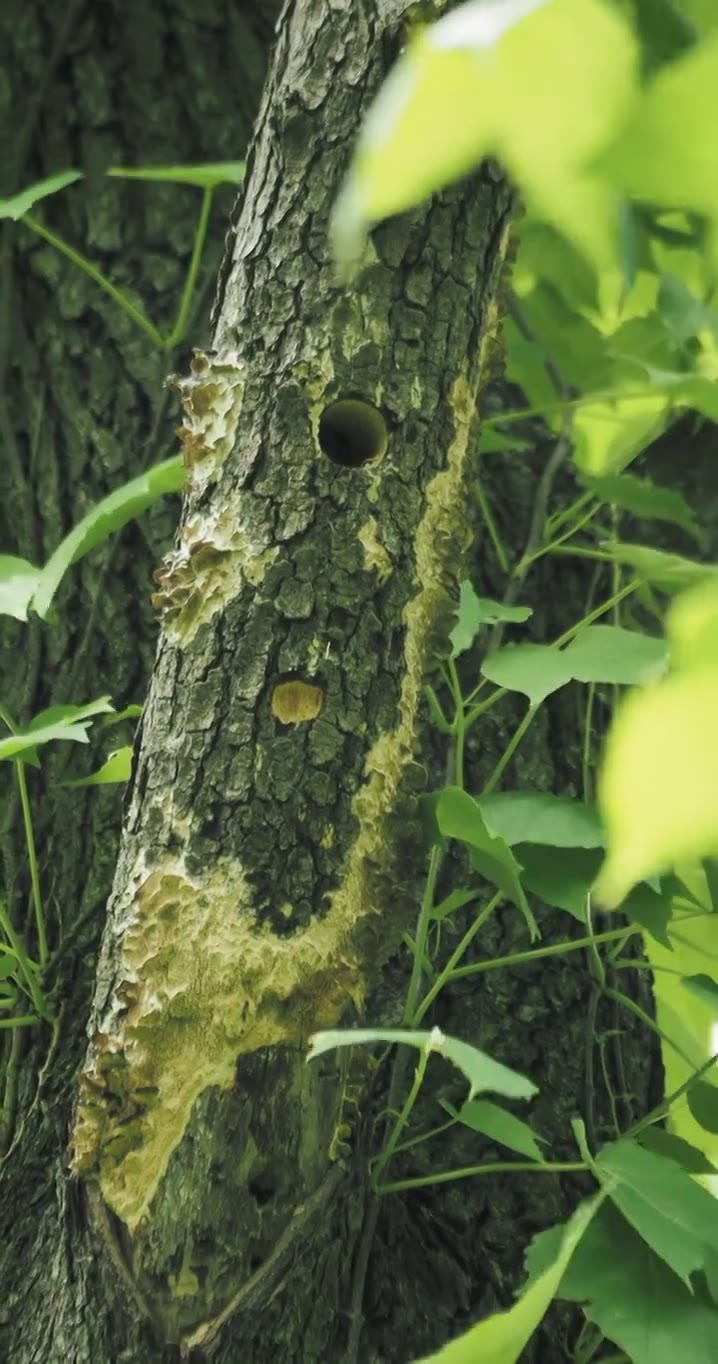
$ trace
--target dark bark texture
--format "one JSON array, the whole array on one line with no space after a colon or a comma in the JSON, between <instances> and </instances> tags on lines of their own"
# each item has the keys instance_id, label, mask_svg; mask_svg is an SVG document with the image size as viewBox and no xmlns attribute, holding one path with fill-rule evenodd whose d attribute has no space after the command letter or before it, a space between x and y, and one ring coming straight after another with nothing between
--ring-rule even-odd
<instances>
[{"instance_id":1,"label":"dark bark texture","mask_svg":"<svg viewBox=\"0 0 718 1364\"><path fill-rule=\"evenodd\" d=\"M13 225L5 243L3 362L15 378L2 417L10 454L2 472L3 548L42 561L91 499L166 452L169 419L159 392L168 368L178 369L188 481L176 544L155 577L161 633L99 960L94 960L116 847L117 803L112 794L48 795L41 806L55 939L70 935L59 965L60 1027L7 1051L8 1156L2 1169L0 1353L14 1364L164 1364L181 1359L229 1364L408 1364L489 1311L509 1304L532 1231L567 1214L582 1184L486 1179L413 1190L372 1204L365 1171L386 1097L386 1070L333 1055L306 1066L306 1039L316 1028L359 1019L397 1025L409 971L399 940L416 915L425 869L416 813L417 795L443 781L444 745L424 736L421 684L451 620L451 600L472 535L477 403L491 373L512 197L492 168L375 233L356 278L339 282L330 259L327 222L361 116L404 37L402 0L296 0L284 11L220 287L213 350L160 358L90 283ZM270 7L176 2L164 7L72 4L60 18L38 2L7 17L15 57L7 82L34 89L8 190L70 164L234 159L242 148L269 44ZM3 681L21 719L45 704L113 691L118 702L141 699L155 629L143 604L171 517L166 508L76 570L54 629L15 626L4 636ZM570 1157L570 1116L591 1106L599 1134L607 1099L587 1082L589 971L581 955L469 980L442 998L429 1021L478 1044L540 1083L536 1123ZM88 247L162 320L172 315L193 233L182 190L92 184L47 207L47 222ZM511 768L515 784L575 792L580 729L569 703L547 706ZM525 544L537 479L522 460L501 457L481 475L510 552ZM589 583L548 566L535 577L536 638L548 637L580 614ZM510 737L517 713L510 704L480 726L468 755L469 787L477 788ZM471 1134L415 1150L396 1168L411 1176L477 1161ZM501 955L527 943L523 920L509 911L493 916L474 951ZM641 1105L651 1084L651 1054L630 1045L627 1065L613 1057L614 1084ZM4 866L19 923L28 897L16 820L7 819ZM462 1082L438 1063L421 1111L428 1127L441 1120L438 1098L460 1099ZM568 1324L558 1313L526 1359L568 1361ZM475 579L496 597L504 584L482 535L472 551ZM452 946L469 923L457 917L445 931ZM203 344L206 293L191 336ZM82 1030L90 1013L91 1048L83 1063ZM49 780L65 774L64 756L47 765Z\"/></svg>"}]
</instances>

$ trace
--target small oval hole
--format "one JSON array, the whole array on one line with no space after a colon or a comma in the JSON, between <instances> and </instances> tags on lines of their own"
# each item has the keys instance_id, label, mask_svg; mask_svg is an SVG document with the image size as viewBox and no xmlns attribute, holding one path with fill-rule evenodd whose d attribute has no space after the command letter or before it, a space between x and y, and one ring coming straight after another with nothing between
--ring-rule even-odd
<instances>
[{"instance_id":1,"label":"small oval hole","mask_svg":"<svg viewBox=\"0 0 718 1364\"><path fill-rule=\"evenodd\" d=\"M320 446L324 454L335 463L345 467L360 467L370 461L379 459L386 451L388 440L387 426L382 413L371 404L358 399L343 399L330 404L321 414L318 433Z\"/></svg>"}]
</instances>

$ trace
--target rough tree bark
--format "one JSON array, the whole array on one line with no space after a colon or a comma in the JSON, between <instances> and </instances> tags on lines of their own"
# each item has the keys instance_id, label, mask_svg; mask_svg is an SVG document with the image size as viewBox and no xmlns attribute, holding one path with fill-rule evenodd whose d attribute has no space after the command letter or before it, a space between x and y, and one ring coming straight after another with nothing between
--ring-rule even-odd
<instances>
[{"instance_id":1,"label":"rough tree bark","mask_svg":"<svg viewBox=\"0 0 718 1364\"><path fill-rule=\"evenodd\" d=\"M357 124L403 37L404 0L295 0L283 14L250 159L214 343L180 382L189 480L176 547L156 576L161 632L97 973L89 1050L76 1089L77 1019L86 1017L87 971L68 975L64 1022L38 1091L29 1086L18 1102L17 1141L4 1168L8 1221L2 1242L0 1342L11 1361L156 1362L182 1359L240 1364L331 1360L402 1361L414 1358L508 1297L530 1230L563 1211L572 1191L466 1187L387 1200L375 1226L364 1173L373 1124L350 1101L367 1079L334 1063L305 1066L305 1040L316 1028L359 1017L398 1021L405 967L392 955L416 911L424 871L415 797L432 779L419 752L422 678L451 619L450 595L472 536L470 514L478 399L492 366L511 211L509 187L489 168L415 213L374 232L369 257L352 285L338 283L329 257L327 223ZM452 997L435 1019L543 1080L545 1128L565 1133L584 1086L581 1039L587 982L566 966ZM520 776L553 787L569 772L570 718L548 711L517 767ZM532 490L507 460L496 494L518 548ZM489 928L488 946L507 950L523 930L512 914ZM567 1027L546 1055L548 1020L560 1008ZM490 730L475 768L489 761L502 736ZM566 1357L559 1323L549 1348L556 1361ZM503 1036L511 1016L526 1025L520 1038ZM634 1083L645 1089L647 1066L640 1063Z\"/></svg>"}]
</instances>

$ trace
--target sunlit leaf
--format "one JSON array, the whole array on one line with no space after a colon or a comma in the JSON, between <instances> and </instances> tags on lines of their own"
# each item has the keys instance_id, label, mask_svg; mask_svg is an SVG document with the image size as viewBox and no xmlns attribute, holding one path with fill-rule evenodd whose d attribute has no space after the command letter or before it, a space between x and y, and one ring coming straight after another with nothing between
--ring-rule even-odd
<instances>
[{"instance_id":1,"label":"sunlit leaf","mask_svg":"<svg viewBox=\"0 0 718 1364\"><path fill-rule=\"evenodd\" d=\"M481 1322L425 1360L420 1364L480 1364L516 1364L556 1294L574 1253L602 1201L603 1193L581 1204L569 1222L562 1229L555 1257L526 1289L512 1307Z\"/></svg>"},{"instance_id":2,"label":"sunlit leaf","mask_svg":"<svg viewBox=\"0 0 718 1364\"><path fill-rule=\"evenodd\" d=\"M368 1028L364 1029L322 1031L312 1036L307 1060L311 1060L330 1050L347 1046L371 1044L376 1042L409 1045L426 1052L439 1054L449 1060L462 1072L469 1083L469 1098L481 1092L494 1092L510 1098L531 1098L538 1092L536 1086L526 1077L494 1060L479 1049L459 1039L443 1034L438 1028L428 1031Z\"/></svg>"},{"instance_id":3,"label":"sunlit leaf","mask_svg":"<svg viewBox=\"0 0 718 1364\"><path fill-rule=\"evenodd\" d=\"M718 35L711 35L680 58L658 72L637 101L628 121L605 159L606 169L625 192L641 200L712 214L718 207L718 145L715 139L705 135L715 115L715 91L718 84Z\"/></svg>"},{"instance_id":4,"label":"sunlit leaf","mask_svg":"<svg viewBox=\"0 0 718 1364\"><path fill-rule=\"evenodd\" d=\"M344 258L355 253L359 226L403 210L472 169L485 155L497 155L520 185L537 218L553 224L593 261L607 262L614 249L617 219L614 201L604 184L584 171L589 160L619 126L632 94L637 49L630 30L610 8L594 0L499 0L495 4L467 3L415 36L383 86L364 124L349 179L336 210L334 228L335 250Z\"/></svg>"},{"instance_id":5,"label":"sunlit leaf","mask_svg":"<svg viewBox=\"0 0 718 1364\"><path fill-rule=\"evenodd\" d=\"M669 399L661 392L648 392L639 396L629 395L612 399L595 398L581 403L576 409L572 426L575 460L579 470L590 476L601 476L620 472L656 439L662 430L669 408Z\"/></svg>"},{"instance_id":6,"label":"sunlit leaf","mask_svg":"<svg viewBox=\"0 0 718 1364\"><path fill-rule=\"evenodd\" d=\"M718 667L718 575L714 575L678 597L673 603L667 619L666 628L671 647L671 658L673 666L679 669L699 668L705 665Z\"/></svg>"},{"instance_id":7,"label":"sunlit leaf","mask_svg":"<svg viewBox=\"0 0 718 1364\"><path fill-rule=\"evenodd\" d=\"M36 202L58 192L70 184L82 178L82 173L78 171L66 171L47 178L8 198L0 199L0 219L7 218L17 220L21 218L32 209Z\"/></svg>"},{"instance_id":8,"label":"sunlit leaf","mask_svg":"<svg viewBox=\"0 0 718 1364\"><path fill-rule=\"evenodd\" d=\"M508 846L502 838L493 835L487 827L480 806L461 788L452 786L440 791L436 807L436 817L439 830L443 837L456 839L468 845L471 851L471 860L477 871L502 890L506 897L520 909L526 919L532 938L538 937L538 929L527 903L520 877L520 867Z\"/></svg>"},{"instance_id":9,"label":"sunlit leaf","mask_svg":"<svg viewBox=\"0 0 718 1364\"><path fill-rule=\"evenodd\" d=\"M63 540L41 571L39 585L34 597L33 607L44 618L66 571L93 548L147 509L166 493L180 491L185 475L181 455L165 461L116 489L92 508Z\"/></svg>"},{"instance_id":10,"label":"sunlit leaf","mask_svg":"<svg viewBox=\"0 0 718 1364\"><path fill-rule=\"evenodd\" d=\"M27 621L27 612L37 587L41 571L26 560L8 555L0 555L0 614L11 616L20 621Z\"/></svg>"},{"instance_id":11,"label":"sunlit leaf","mask_svg":"<svg viewBox=\"0 0 718 1364\"><path fill-rule=\"evenodd\" d=\"M608 834L608 854L595 893L606 906L615 907L636 881L668 868L681 858L698 860L718 851L718 668L714 667L674 674L655 685L627 695L617 709L608 738L599 778L599 806Z\"/></svg>"},{"instance_id":12,"label":"sunlit leaf","mask_svg":"<svg viewBox=\"0 0 718 1364\"><path fill-rule=\"evenodd\" d=\"M131 775L133 748L129 745L113 752L97 771L85 777L66 781L60 784L67 787L79 787L83 786L122 783L128 781Z\"/></svg>"},{"instance_id":13,"label":"sunlit leaf","mask_svg":"<svg viewBox=\"0 0 718 1364\"><path fill-rule=\"evenodd\" d=\"M246 166L244 161L236 161L183 166L130 167L116 166L109 169L107 174L117 178L180 183L188 184L202 188L213 188L224 183L239 184L244 180Z\"/></svg>"}]
</instances>

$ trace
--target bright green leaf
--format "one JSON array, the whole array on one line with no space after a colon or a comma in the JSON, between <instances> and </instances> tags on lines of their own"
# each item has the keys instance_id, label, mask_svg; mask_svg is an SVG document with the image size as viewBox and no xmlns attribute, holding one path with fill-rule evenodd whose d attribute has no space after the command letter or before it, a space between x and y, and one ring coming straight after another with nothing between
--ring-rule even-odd
<instances>
[{"instance_id":1,"label":"bright green leaf","mask_svg":"<svg viewBox=\"0 0 718 1364\"><path fill-rule=\"evenodd\" d=\"M455 659L472 646L482 625L490 626L500 622L523 623L533 614L530 607L507 605L489 598L478 596L469 580L461 583L457 624L451 632L452 652L451 657Z\"/></svg>"},{"instance_id":2,"label":"bright green leaf","mask_svg":"<svg viewBox=\"0 0 718 1364\"><path fill-rule=\"evenodd\" d=\"M86 732L95 715L110 712L113 708L108 697L105 697L81 707L56 707L35 717L28 727L27 731L15 733L0 742L0 759L14 758L19 754L38 745L57 740L70 740L83 743L90 742Z\"/></svg>"},{"instance_id":3,"label":"bright green leaf","mask_svg":"<svg viewBox=\"0 0 718 1364\"><path fill-rule=\"evenodd\" d=\"M708 666L718 666L718 576L714 576L682 594L675 600L668 615L666 629L671 646L671 660L674 667L680 669Z\"/></svg>"},{"instance_id":4,"label":"bright green leaf","mask_svg":"<svg viewBox=\"0 0 718 1364\"><path fill-rule=\"evenodd\" d=\"M662 430L669 410L669 399L660 392L648 392L641 395L604 399L599 397L582 402L575 411L572 427L575 461L578 469L588 476L595 477L619 473L656 439Z\"/></svg>"},{"instance_id":5,"label":"bright green leaf","mask_svg":"<svg viewBox=\"0 0 718 1364\"><path fill-rule=\"evenodd\" d=\"M562 654L573 679L586 683L607 683L619 685L634 685L654 679L666 670L668 659L668 651L664 640L651 637L638 632L607 625L593 625L579 631Z\"/></svg>"},{"instance_id":6,"label":"bright green leaf","mask_svg":"<svg viewBox=\"0 0 718 1364\"><path fill-rule=\"evenodd\" d=\"M572 847L589 848L603 847L605 840L605 834L595 807L578 800L537 791L516 791L493 794L479 799L479 804L488 828L511 846L520 843L543 844L558 848Z\"/></svg>"},{"instance_id":7,"label":"bright green leaf","mask_svg":"<svg viewBox=\"0 0 718 1364\"><path fill-rule=\"evenodd\" d=\"M655 485L650 480L623 473L586 480L590 490L601 500L625 509L638 518L664 521L677 525L688 532L700 543L702 535L693 511L679 492L669 487Z\"/></svg>"},{"instance_id":8,"label":"bright green leaf","mask_svg":"<svg viewBox=\"0 0 718 1364\"><path fill-rule=\"evenodd\" d=\"M715 113L715 91L718 84L718 34L707 38L679 59L659 71L636 102L630 118L604 160L606 169L621 189L640 200L712 214L718 207L718 142L705 134L712 125Z\"/></svg>"},{"instance_id":9,"label":"bright green leaf","mask_svg":"<svg viewBox=\"0 0 718 1364\"><path fill-rule=\"evenodd\" d=\"M608 1183L609 1196L627 1220L659 1256L690 1287L690 1274L704 1263L706 1244L718 1250L718 1201L671 1160L667 1160L629 1140L622 1140L600 1151L596 1165Z\"/></svg>"},{"instance_id":10,"label":"bright green leaf","mask_svg":"<svg viewBox=\"0 0 718 1364\"><path fill-rule=\"evenodd\" d=\"M637 50L630 30L613 11L596 0L507 0L499 5L466 4L415 36L382 88L364 124L349 179L335 212L335 249L344 258L355 254L357 233L361 225L404 210L473 168L488 154L500 158L536 209L535 218L552 223L593 260L610 258L616 233L614 200L598 180L590 179L583 169L594 153L612 137L631 98Z\"/></svg>"},{"instance_id":11,"label":"bright green leaf","mask_svg":"<svg viewBox=\"0 0 718 1364\"><path fill-rule=\"evenodd\" d=\"M17 220L22 218L38 201L51 195L82 178L82 173L78 171L67 171L47 178L8 198L0 199L0 219L7 218Z\"/></svg>"},{"instance_id":12,"label":"bright green leaf","mask_svg":"<svg viewBox=\"0 0 718 1364\"><path fill-rule=\"evenodd\" d=\"M453 1037L445 1035L437 1028L427 1031L370 1028L366 1029L323 1031L312 1036L307 1060L311 1060L330 1050L347 1046L369 1044L377 1042L411 1045L426 1052L439 1054L452 1062L464 1075L469 1083L469 1098L480 1092L494 1092L510 1098L531 1098L538 1092L536 1086L526 1077L494 1060L481 1050Z\"/></svg>"},{"instance_id":13,"label":"bright green leaf","mask_svg":"<svg viewBox=\"0 0 718 1364\"><path fill-rule=\"evenodd\" d=\"M691 976L683 976L680 983L685 989L710 1006L718 1013L718 982L708 975L699 973Z\"/></svg>"},{"instance_id":14,"label":"bright green leaf","mask_svg":"<svg viewBox=\"0 0 718 1364\"><path fill-rule=\"evenodd\" d=\"M223 183L239 184L244 180L246 167L243 161L211 163L201 165L142 167L135 168L119 166L110 168L106 174L117 178L182 183L204 188L213 189Z\"/></svg>"},{"instance_id":15,"label":"bright green leaf","mask_svg":"<svg viewBox=\"0 0 718 1364\"><path fill-rule=\"evenodd\" d=\"M130 744L110 754L104 764L95 772L85 777L66 781L60 784L67 787L122 783L128 781L131 775L133 749Z\"/></svg>"},{"instance_id":16,"label":"bright green leaf","mask_svg":"<svg viewBox=\"0 0 718 1364\"><path fill-rule=\"evenodd\" d=\"M510 849L502 838L494 836L487 827L479 805L460 787L448 787L440 792L436 806L436 820L442 837L456 839L470 846L472 863L476 870L499 888L509 900L521 910L528 925L532 939L539 936L537 927L526 900L520 877L520 868Z\"/></svg>"},{"instance_id":17,"label":"bright green leaf","mask_svg":"<svg viewBox=\"0 0 718 1364\"><path fill-rule=\"evenodd\" d=\"M432 909L431 916L434 920L441 921L472 901L477 899L477 890L454 889L443 900Z\"/></svg>"},{"instance_id":18,"label":"bright green leaf","mask_svg":"<svg viewBox=\"0 0 718 1364\"><path fill-rule=\"evenodd\" d=\"M618 707L608 738L599 780L599 806L608 834L608 855L595 894L606 906L615 907L635 882L662 871L681 859L698 860L718 851L718 666L672 675L655 685L629 694Z\"/></svg>"},{"instance_id":19,"label":"bright green leaf","mask_svg":"<svg viewBox=\"0 0 718 1364\"><path fill-rule=\"evenodd\" d=\"M26 560L8 555L0 555L0 614L11 616L20 621L26 621L28 608L38 584L41 571Z\"/></svg>"},{"instance_id":20,"label":"bright green leaf","mask_svg":"<svg viewBox=\"0 0 718 1364\"><path fill-rule=\"evenodd\" d=\"M561 651L550 646L527 643L502 647L483 662L481 672L487 679L510 691L517 691L527 696L532 707L536 707L551 694L572 680Z\"/></svg>"},{"instance_id":21,"label":"bright green leaf","mask_svg":"<svg viewBox=\"0 0 718 1364\"><path fill-rule=\"evenodd\" d=\"M151 506L164 494L179 491L184 484L185 470L180 455L163 462L116 489L92 508L63 540L40 573L40 583L32 604L39 615L45 619L53 598L67 569L100 543Z\"/></svg>"},{"instance_id":22,"label":"bright green leaf","mask_svg":"<svg viewBox=\"0 0 718 1364\"><path fill-rule=\"evenodd\" d=\"M458 1120L473 1130L510 1149L539 1162L545 1160L535 1136L529 1125L505 1109L487 1100L470 1099L466 1101L458 1113Z\"/></svg>"},{"instance_id":23,"label":"bright green leaf","mask_svg":"<svg viewBox=\"0 0 718 1364\"><path fill-rule=\"evenodd\" d=\"M425 1360L420 1364L516 1364L556 1294L574 1253L602 1201L603 1193L581 1204L564 1228L555 1258L525 1291L512 1307L481 1322Z\"/></svg>"}]
</instances>

